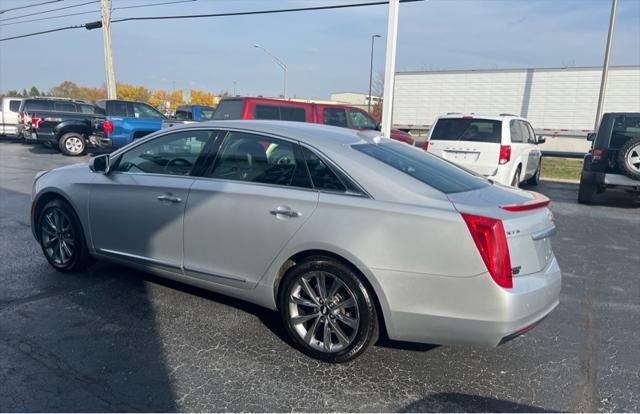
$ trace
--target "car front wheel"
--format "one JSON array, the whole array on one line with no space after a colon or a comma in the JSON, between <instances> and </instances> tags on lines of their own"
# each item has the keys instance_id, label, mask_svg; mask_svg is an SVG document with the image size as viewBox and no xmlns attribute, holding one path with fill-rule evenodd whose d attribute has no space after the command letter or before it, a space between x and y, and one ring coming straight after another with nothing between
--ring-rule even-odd
<instances>
[{"instance_id":1,"label":"car front wheel","mask_svg":"<svg viewBox=\"0 0 640 414\"><path fill-rule=\"evenodd\" d=\"M40 245L47 261L57 270L64 272L75 272L84 270L89 264L91 259L86 245L84 236L79 219L70 205L60 199L56 199L46 204L39 215L38 224L38 230Z\"/></svg>"},{"instance_id":2,"label":"car front wheel","mask_svg":"<svg viewBox=\"0 0 640 414\"><path fill-rule=\"evenodd\" d=\"M286 275L280 292L279 307L287 333L298 348L308 355L326 362L345 362L353 359L360 355L376 341L378 336L378 322L372 294L355 273L348 267L336 260L322 256L314 256L308 258L291 269Z\"/></svg>"}]
</instances>

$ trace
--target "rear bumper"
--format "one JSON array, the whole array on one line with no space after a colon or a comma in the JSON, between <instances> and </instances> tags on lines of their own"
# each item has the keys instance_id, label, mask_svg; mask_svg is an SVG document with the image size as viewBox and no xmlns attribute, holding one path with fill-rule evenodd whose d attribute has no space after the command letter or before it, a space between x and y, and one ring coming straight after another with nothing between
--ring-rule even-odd
<instances>
[{"instance_id":1,"label":"rear bumper","mask_svg":"<svg viewBox=\"0 0 640 414\"><path fill-rule=\"evenodd\" d=\"M604 187L619 187L634 188L640 192L640 180L635 180L625 175L593 171L583 171L582 176L582 181L588 183Z\"/></svg>"},{"instance_id":2,"label":"rear bumper","mask_svg":"<svg viewBox=\"0 0 640 414\"><path fill-rule=\"evenodd\" d=\"M497 286L488 274L471 277L447 277L378 270L374 271L377 281L384 294L383 314L390 339L417 342L453 345L476 345L494 347L504 342L544 318L558 305L561 285L561 271L554 257L545 270L535 274L514 278L514 288L504 289Z\"/></svg>"}]
</instances>

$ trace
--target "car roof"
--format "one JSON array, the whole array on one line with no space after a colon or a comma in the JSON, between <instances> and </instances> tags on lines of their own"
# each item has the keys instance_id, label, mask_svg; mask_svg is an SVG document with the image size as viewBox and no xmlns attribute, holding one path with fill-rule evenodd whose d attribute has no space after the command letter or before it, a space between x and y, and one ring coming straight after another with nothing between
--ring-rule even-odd
<instances>
[{"instance_id":1,"label":"car roof","mask_svg":"<svg viewBox=\"0 0 640 414\"><path fill-rule=\"evenodd\" d=\"M465 118L482 119L500 121L515 119L523 120L528 122L527 119L517 115L511 114L505 114L493 115L489 114L467 113L455 113L451 112L442 115L437 118L440 119L458 119Z\"/></svg>"},{"instance_id":2,"label":"car roof","mask_svg":"<svg viewBox=\"0 0 640 414\"><path fill-rule=\"evenodd\" d=\"M218 120L216 121L208 121L195 124L187 124L174 127L176 131L180 129L207 128L225 129L225 128L245 130L251 132L275 135L299 141L316 147L349 145L355 143L363 141L372 141L376 136L380 136L380 133L376 131L360 131L339 127L301 122L266 120Z\"/></svg>"}]
</instances>

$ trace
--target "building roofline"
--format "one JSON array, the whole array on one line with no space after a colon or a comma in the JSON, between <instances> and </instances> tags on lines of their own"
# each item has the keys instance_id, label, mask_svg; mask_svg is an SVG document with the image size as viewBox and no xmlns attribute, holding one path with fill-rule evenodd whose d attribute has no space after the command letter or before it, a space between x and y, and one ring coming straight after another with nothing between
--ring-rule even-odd
<instances>
[{"instance_id":1,"label":"building roofline","mask_svg":"<svg viewBox=\"0 0 640 414\"><path fill-rule=\"evenodd\" d=\"M396 72L396 75L425 74L448 73L470 73L468 72L478 73L513 72L534 71L550 71L573 70L586 70L601 69L601 66L582 66L580 67L553 67L531 68L516 68L494 69L463 69L441 70L434 70L406 71ZM640 65L617 65L615 66L610 66L609 69L640 69Z\"/></svg>"}]
</instances>

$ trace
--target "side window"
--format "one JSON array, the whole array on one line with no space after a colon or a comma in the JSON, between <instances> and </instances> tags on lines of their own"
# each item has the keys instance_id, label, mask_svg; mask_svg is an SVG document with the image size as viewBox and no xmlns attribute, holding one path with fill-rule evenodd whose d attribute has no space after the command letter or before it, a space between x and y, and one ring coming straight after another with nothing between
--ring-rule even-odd
<instances>
[{"instance_id":1,"label":"side window","mask_svg":"<svg viewBox=\"0 0 640 414\"><path fill-rule=\"evenodd\" d=\"M619 148L625 144L629 140L635 138L640 137L640 117L625 115L616 118L614 122L611 138L611 148Z\"/></svg>"},{"instance_id":2,"label":"side window","mask_svg":"<svg viewBox=\"0 0 640 414\"><path fill-rule=\"evenodd\" d=\"M68 112L77 112L77 109L75 104L74 103L66 102L54 102L54 109L55 111Z\"/></svg>"},{"instance_id":3,"label":"side window","mask_svg":"<svg viewBox=\"0 0 640 414\"><path fill-rule=\"evenodd\" d=\"M178 120L191 120L192 118L192 112L187 111L183 110L177 110L175 113L175 119Z\"/></svg>"},{"instance_id":4,"label":"side window","mask_svg":"<svg viewBox=\"0 0 640 414\"><path fill-rule=\"evenodd\" d=\"M24 112L28 111L39 110L46 111L53 110L53 103L52 101L42 100L36 100L32 101L26 101L25 105L24 106Z\"/></svg>"},{"instance_id":5,"label":"side window","mask_svg":"<svg viewBox=\"0 0 640 414\"><path fill-rule=\"evenodd\" d=\"M324 124L336 126L341 127L348 127L346 114L346 110L339 108L325 108L323 111Z\"/></svg>"},{"instance_id":6,"label":"side window","mask_svg":"<svg viewBox=\"0 0 640 414\"><path fill-rule=\"evenodd\" d=\"M92 114L96 113L95 110L94 106L86 104L79 104L80 111L81 113Z\"/></svg>"},{"instance_id":7,"label":"side window","mask_svg":"<svg viewBox=\"0 0 640 414\"><path fill-rule=\"evenodd\" d=\"M311 184L303 162L298 155L297 145L293 143L259 135L239 132L228 132L209 177L213 178L287 186L310 188Z\"/></svg>"},{"instance_id":8,"label":"side window","mask_svg":"<svg viewBox=\"0 0 640 414\"><path fill-rule=\"evenodd\" d=\"M254 109L254 119L258 119L279 120L280 118L279 110L277 106L269 105L256 105Z\"/></svg>"},{"instance_id":9,"label":"side window","mask_svg":"<svg viewBox=\"0 0 640 414\"><path fill-rule=\"evenodd\" d=\"M148 105L140 103L133 103L133 110L135 118L146 118L159 119L163 119L164 117L160 112Z\"/></svg>"},{"instance_id":10,"label":"side window","mask_svg":"<svg viewBox=\"0 0 640 414\"><path fill-rule=\"evenodd\" d=\"M518 120L511 120L510 123L510 128L511 142L514 143L520 143L524 142L523 132L521 128L520 123Z\"/></svg>"},{"instance_id":11,"label":"side window","mask_svg":"<svg viewBox=\"0 0 640 414\"><path fill-rule=\"evenodd\" d=\"M357 110L349 110L349 112L351 123L351 127L355 129L359 129L376 130L377 127L373 120L367 115Z\"/></svg>"},{"instance_id":12,"label":"side window","mask_svg":"<svg viewBox=\"0 0 640 414\"><path fill-rule=\"evenodd\" d=\"M311 151L306 148L303 148L304 157L305 157L308 169L311 176L312 183L315 188L322 190L336 192L346 192L346 187L336 174L331 169L326 163Z\"/></svg>"},{"instance_id":13,"label":"side window","mask_svg":"<svg viewBox=\"0 0 640 414\"><path fill-rule=\"evenodd\" d=\"M531 143L535 143L536 141L535 132L532 127L528 122L523 122L523 124L525 127L528 135L527 136L527 142Z\"/></svg>"},{"instance_id":14,"label":"side window","mask_svg":"<svg viewBox=\"0 0 640 414\"><path fill-rule=\"evenodd\" d=\"M200 115L201 120L205 121L208 120L212 120L215 112L215 109L211 108L204 108L202 109L201 110L201 117Z\"/></svg>"},{"instance_id":15,"label":"side window","mask_svg":"<svg viewBox=\"0 0 640 414\"><path fill-rule=\"evenodd\" d=\"M9 110L12 112L18 112L20 107L21 101L17 100L10 100L9 103Z\"/></svg>"},{"instance_id":16,"label":"side window","mask_svg":"<svg viewBox=\"0 0 640 414\"><path fill-rule=\"evenodd\" d=\"M109 102L108 105L108 111L110 116L123 117L127 117L129 116L128 112L127 103L125 102L121 102L118 101L114 102Z\"/></svg>"},{"instance_id":17,"label":"side window","mask_svg":"<svg viewBox=\"0 0 640 414\"><path fill-rule=\"evenodd\" d=\"M177 132L159 137L138 145L121 155L113 171L140 173L165 174L172 175L189 175L206 143L215 131L198 130L192 131Z\"/></svg>"},{"instance_id":18,"label":"side window","mask_svg":"<svg viewBox=\"0 0 640 414\"><path fill-rule=\"evenodd\" d=\"M294 107L280 107L281 120L300 122L306 122L306 111L304 108Z\"/></svg>"}]
</instances>

